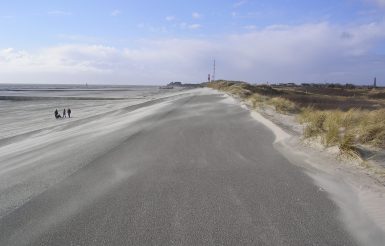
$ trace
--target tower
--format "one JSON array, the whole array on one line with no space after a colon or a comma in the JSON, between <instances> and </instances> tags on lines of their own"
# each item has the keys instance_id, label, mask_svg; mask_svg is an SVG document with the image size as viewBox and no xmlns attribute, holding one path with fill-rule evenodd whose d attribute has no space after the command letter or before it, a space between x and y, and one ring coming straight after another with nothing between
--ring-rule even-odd
<instances>
[{"instance_id":1,"label":"tower","mask_svg":"<svg viewBox=\"0 0 385 246\"><path fill-rule=\"evenodd\" d=\"M376 76L374 79L373 88L376 88Z\"/></svg>"},{"instance_id":2,"label":"tower","mask_svg":"<svg viewBox=\"0 0 385 246\"><path fill-rule=\"evenodd\" d=\"M215 81L215 77L216 67L216 62L214 58L213 69L212 81Z\"/></svg>"}]
</instances>

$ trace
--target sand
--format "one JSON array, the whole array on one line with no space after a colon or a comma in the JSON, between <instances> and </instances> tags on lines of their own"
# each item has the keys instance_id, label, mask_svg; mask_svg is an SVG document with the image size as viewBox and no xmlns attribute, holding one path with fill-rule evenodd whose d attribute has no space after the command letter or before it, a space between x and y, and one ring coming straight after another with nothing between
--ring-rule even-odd
<instances>
[{"instance_id":1,"label":"sand","mask_svg":"<svg viewBox=\"0 0 385 246\"><path fill-rule=\"evenodd\" d=\"M66 96L72 96L75 92L77 97L95 97L95 93L106 98L122 97L122 91L114 93L109 91L106 96L103 91L96 91L88 90L73 92L53 91L45 92L32 90L22 92L25 96L40 97L34 100L0 101L0 111L4 113L0 119L0 177L0 218L13 211L35 196L41 193L54 184L64 179L97 157L118 145L137 131L137 121L150 116L160 108L167 106L169 101L175 99L188 92L176 90L156 93L154 90L145 88L140 92L127 91L125 100L77 100L70 98L65 99L61 98L66 92ZM58 107L60 114L63 107L72 107L72 118L57 119L53 117L53 110ZM40 98L46 95L52 97L56 96L57 100ZM13 92L19 96L24 96L17 92ZM6 90L2 94L10 94Z\"/></svg>"},{"instance_id":2,"label":"sand","mask_svg":"<svg viewBox=\"0 0 385 246\"><path fill-rule=\"evenodd\" d=\"M0 101L1 112L7 112L6 116L0 118L0 122L2 126L0 134L0 218L13 211L34 197L75 172L98 156L102 155L120 144L135 133L140 126L136 123L150 117L159 110L168 106L170 102L188 93L204 94L217 94L218 92L208 89L198 89L186 91L172 91L165 93L145 93L141 96L129 97L123 100L73 100L69 98L61 100L35 100L11 102L7 101ZM358 165L336 159L330 152L304 144L295 132L289 131L266 118L260 113L250 110L251 116L271 130L275 135L275 146L292 164L302 167L304 172L309 175L320 189L325 190L340 209L341 216L348 226L362 241L369 242L373 245L381 245L381 238L372 237L372 232L378 230L385 232L385 187L362 171ZM60 108L67 107L73 108L73 118L57 120L53 118L53 111L56 107ZM224 96L223 103L238 104L246 109L247 106L228 96ZM277 121L286 117L275 115ZM38 92L38 97L45 96L44 92ZM194 114L194 110L185 113ZM77 93L77 97L85 96ZM119 97L125 96L119 92ZM154 124L151 119L148 124ZM115 94L109 92L110 96Z\"/></svg>"},{"instance_id":3,"label":"sand","mask_svg":"<svg viewBox=\"0 0 385 246\"><path fill-rule=\"evenodd\" d=\"M236 103L243 107L249 108L251 116L256 120L262 123L274 133L276 138L275 143L276 148L293 164L302 167L307 174L314 180L314 183L322 189L328 192L330 198L337 204L340 209L340 214L348 227L357 237L361 242L365 242L371 245L384 245L383 237L374 237L374 232L380 230L385 234L385 186L373 176L368 175L368 171L361 164L361 160L353 160L337 158L338 148L330 148L326 149L316 142L303 141L301 137L301 125L295 121L294 116L280 114L269 108L260 109L260 113L252 109L244 102L238 99L227 99L228 102Z\"/></svg>"}]
</instances>

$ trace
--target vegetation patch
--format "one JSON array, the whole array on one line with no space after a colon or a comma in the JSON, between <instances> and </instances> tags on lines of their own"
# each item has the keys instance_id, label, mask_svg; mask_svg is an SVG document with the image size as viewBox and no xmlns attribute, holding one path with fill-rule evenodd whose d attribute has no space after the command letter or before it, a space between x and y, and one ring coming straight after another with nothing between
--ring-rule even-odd
<instances>
[{"instance_id":1,"label":"vegetation patch","mask_svg":"<svg viewBox=\"0 0 385 246\"><path fill-rule=\"evenodd\" d=\"M220 80L206 84L209 87L223 91L247 101L254 108L270 105L279 113L292 114L296 115L298 120L304 127L303 134L304 138L310 138L321 139L322 143L327 147L338 146L339 150L342 155L354 158L359 156L357 145L367 145L380 148L385 148L385 100L383 100L385 93L385 89L356 88L352 85L344 87L340 86L291 86L251 85L241 81L230 81Z\"/></svg>"},{"instance_id":2,"label":"vegetation patch","mask_svg":"<svg viewBox=\"0 0 385 246\"><path fill-rule=\"evenodd\" d=\"M385 148L385 109L373 110L373 111L358 109L351 109L345 112L338 110L319 110L312 108L305 108L299 115L299 121L305 125L304 132L304 138L321 137L325 146L331 146L338 145L342 153L351 153L351 155L358 155L356 148L357 144L367 144L376 147Z\"/></svg>"},{"instance_id":3,"label":"vegetation patch","mask_svg":"<svg viewBox=\"0 0 385 246\"><path fill-rule=\"evenodd\" d=\"M298 109L295 103L289 100L282 97L273 97L267 102L270 104L274 106L276 111L282 113L295 113L299 110Z\"/></svg>"}]
</instances>

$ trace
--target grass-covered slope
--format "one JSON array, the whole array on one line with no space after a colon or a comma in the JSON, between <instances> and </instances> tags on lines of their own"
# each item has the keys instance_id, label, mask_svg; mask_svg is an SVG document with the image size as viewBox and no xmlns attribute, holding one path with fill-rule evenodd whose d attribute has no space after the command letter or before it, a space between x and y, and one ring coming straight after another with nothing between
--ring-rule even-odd
<instances>
[{"instance_id":1,"label":"grass-covered slope","mask_svg":"<svg viewBox=\"0 0 385 246\"><path fill-rule=\"evenodd\" d=\"M278 113L295 114L299 122L304 125L304 138L314 138L318 139L327 147L334 146L338 146L342 154L350 156L359 156L357 145L367 145L380 148L385 149L385 100L381 98L385 91L380 89L374 90L367 89L337 88L290 87L262 85L251 85L247 83L239 81L227 81L221 80L213 82L207 84L208 87L223 91L240 98L246 101L255 108L268 105L272 106Z\"/></svg>"}]
</instances>

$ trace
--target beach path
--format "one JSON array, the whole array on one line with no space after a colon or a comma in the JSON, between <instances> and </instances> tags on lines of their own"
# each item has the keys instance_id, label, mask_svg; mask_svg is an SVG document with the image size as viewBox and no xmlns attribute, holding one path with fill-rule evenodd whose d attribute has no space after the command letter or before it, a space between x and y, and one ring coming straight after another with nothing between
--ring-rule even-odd
<instances>
[{"instance_id":1,"label":"beach path","mask_svg":"<svg viewBox=\"0 0 385 246\"><path fill-rule=\"evenodd\" d=\"M281 155L274 146L275 136L266 126L253 119L247 109L228 102L227 97L219 93L201 93L197 92L174 98L155 112L135 122L135 127L128 123L122 131L135 128L134 132L118 144L71 174L0 219L0 245L290 245L356 245L355 240L340 219L337 206L328 198L328 194L314 184L311 178Z\"/></svg>"}]
</instances>

